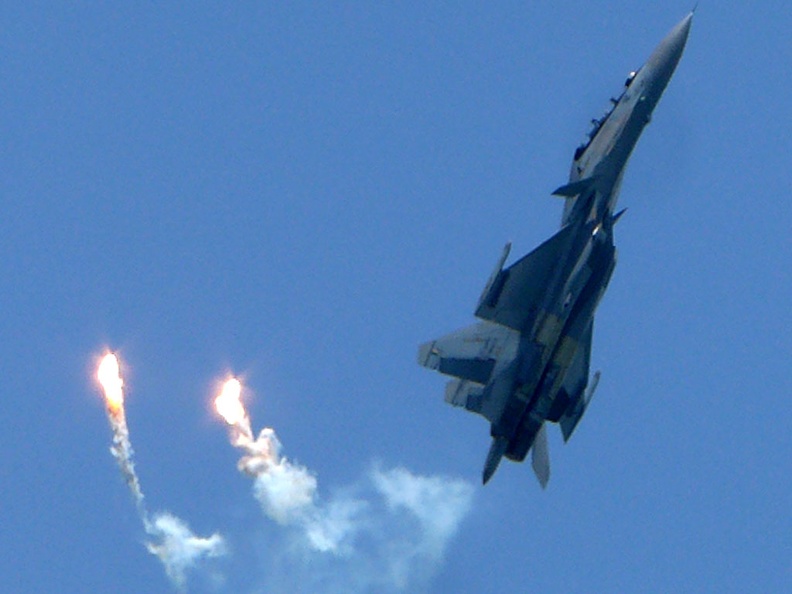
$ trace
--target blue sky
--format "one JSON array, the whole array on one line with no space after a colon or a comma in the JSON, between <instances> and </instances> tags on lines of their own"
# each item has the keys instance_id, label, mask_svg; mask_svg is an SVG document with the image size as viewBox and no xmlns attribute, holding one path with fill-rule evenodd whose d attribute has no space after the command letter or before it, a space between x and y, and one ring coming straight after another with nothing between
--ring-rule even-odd
<instances>
[{"instance_id":1,"label":"blue sky","mask_svg":"<svg viewBox=\"0 0 792 594\"><path fill-rule=\"evenodd\" d=\"M760 9L736 2L701 3L682 61L628 165L619 205L630 208L616 229L619 264L597 316L592 366L604 372L595 400L568 445L551 430L552 479L542 492L527 465L504 464L486 489L478 484L489 440L486 422L443 404L443 379L415 365L416 345L471 322L476 299L507 239L521 256L556 230L562 204L548 194L566 180L573 150L626 78L691 6L687 3L579 2L340 3L332 7L303 3L101 4L21 3L0 7L0 119L2 144L0 242L0 436L0 588L5 592L171 592L175 589L145 545L147 537L108 449L111 435L93 376L98 356L111 347L126 365L127 415L138 471L150 510L173 512L200 535L223 534L228 554L200 562L186 577L189 592L343 591L356 578L359 591L398 591L396 581L372 585L354 572L376 571L435 526L387 496L397 469L470 495L437 552L407 562L404 592L780 591L792 581L792 413L788 404L792 385L792 174L792 90L790 86L792 6L769 0ZM314 473L319 507L342 501L366 501L368 526L343 560L301 549L301 525L281 526L266 516L237 465L238 454L210 406L219 381L232 372L244 378L253 428L274 427L288 459ZM431 496L422 503L448 510Z\"/></svg>"}]
</instances>

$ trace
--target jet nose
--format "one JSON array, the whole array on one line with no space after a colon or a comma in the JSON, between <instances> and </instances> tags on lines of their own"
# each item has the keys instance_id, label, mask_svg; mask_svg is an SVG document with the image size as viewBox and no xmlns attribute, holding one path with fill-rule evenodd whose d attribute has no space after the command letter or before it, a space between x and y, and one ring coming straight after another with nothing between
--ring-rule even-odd
<instances>
[{"instance_id":1,"label":"jet nose","mask_svg":"<svg viewBox=\"0 0 792 594\"><path fill-rule=\"evenodd\" d=\"M659 97L670 79L682 55L688 37L694 14L692 11L670 31L653 52L647 63L653 74L653 85Z\"/></svg>"}]
</instances>

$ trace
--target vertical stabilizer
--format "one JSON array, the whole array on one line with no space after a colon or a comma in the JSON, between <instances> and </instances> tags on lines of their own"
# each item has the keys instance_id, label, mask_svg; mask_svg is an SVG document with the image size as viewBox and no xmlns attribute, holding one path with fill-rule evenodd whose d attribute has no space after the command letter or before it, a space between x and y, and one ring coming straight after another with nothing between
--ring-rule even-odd
<instances>
[{"instance_id":1,"label":"vertical stabilizer","mask_svg":"<svg viewBox=\"0 0 792 594\"><path fill-rule=\"evenodd\" d=\"M488 453L483 472L483 484L486 484L491 478L497 469L500 462L508 446L508 440L504 437L494 437Z\"/></svg>"},{"instance_id":2,"label":"vertical stabilizer","mask_svg":"<svg viewBox=\"0 0 792 594\"><path fill-rule=\"evenodd\" d=\"M547 438L547 434L544 422L536 435L532 448L532 467L537 478L542 488L545 489L550 477L550 470L549 451Z\"/></svg>"}]
</instances>

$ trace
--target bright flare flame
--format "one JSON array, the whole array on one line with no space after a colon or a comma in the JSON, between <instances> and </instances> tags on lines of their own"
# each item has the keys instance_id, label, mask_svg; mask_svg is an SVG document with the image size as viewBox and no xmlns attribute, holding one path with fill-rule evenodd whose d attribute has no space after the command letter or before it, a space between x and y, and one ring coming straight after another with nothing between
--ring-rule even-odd
<instances>
[{"instance_id":1,"label":"bright flare flame","mask_svg":"<svg viewBox=\"0 0 792 594\"><path fill-rule=\"evenodd\" d=\"M117 357L112 353L108 353L102 360L98 368L97 377L103 389L108 408L113 412L117 412L121 410L123 406L123 381L120 376L120 371Z\"/></svg>"},{"instance_id":2,"label":"bright flare flame","mask_svg":"<svg viewBox=\"0 0 792 594\"><path fill-rule=\"evenodd\" d=\"M246 417L246 412L240 400L241 392L241 383L236 378L232 378L226 381L219 396L215 400L215 407L217 411L224 419L228 425L235 426L243 422Z\"/></svg>"},{"instance_id":3,"label":"bright flare flame","mask_svg":"<svg viewBox=\"0 0 792 594\"><path fill-rule=\"evenodd\" d=\"M133 451L125 418L123 388L123 381L120 375L119 361L113 353L109 353L102 358L97 371L97 378L103 389L107 405L106 411L113 434L113 441L110 450L118 464L122 475L134 499L143 527L152 540L145 544L150 552L159 557L165 566L166 571L180 592L186 591L186 572L204 558L221 556L225 551L225 545L222 536L215 534L205 538L192 533L186 523L176 517L166 513L150 517L133 461Z\"/></svg>"}]
</instances>

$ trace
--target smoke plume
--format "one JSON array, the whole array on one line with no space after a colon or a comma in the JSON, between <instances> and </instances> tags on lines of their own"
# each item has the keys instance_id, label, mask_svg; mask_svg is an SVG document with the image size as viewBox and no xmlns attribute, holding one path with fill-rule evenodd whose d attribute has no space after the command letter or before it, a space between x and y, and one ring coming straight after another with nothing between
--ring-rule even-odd
<instances>
[{"instance_id":1,"label":"smoke plume","mask_svg":"<svg viewBox=\"0 0 792 594\"><path fill-rule=\"evenodd\" d=\"M209 537L199 537L193 534L185 522L168 513L157 513L152 520L147 510L143 493L133 462L133 450L130 442L124 407L123 381L120 375L120 368L117 357L110 352L102 359L97 372L97 377L105 396L106 410L113 436L111 453L118 463L122 475L134 500L145 531L152 540L146 544L147 549L161 560L170 579L179 590L186 589L186 573L205 557L216 557L225 553L225 545L223 538L218 534L214 534Z\"/></svg>"},{"instance_id":2,"label":"smoke plume","mask_svg":"<svg viewBox=\"0 0 792 594\"><path fill-rule=\"evenodd\" d=\"M238 471L252 480L254 496L264 514L280 528L265 531L272 546L263 548L265 570L255 587L266 593L317 592L324 594L388 593L424 591L443 560L449 544L471 508L474 487L465 481L439 476L420 476L400 467L385 469L376 464L356 483L335 491L326 499L320 498L317 475L283 456L283 447L273 428L263 428L256 436L241 399L242 386L237 379L227 380L214 405L229 427L231 444L240 450ZM117 358L109 353L101 362L97 375L105 395L107 413L113 435L111 452L132 495L148 540L145 548L162 562L167 576L179 591L187 591L189 574L208 560L228 553L225 540L218 532L207 537L196 536L184 521L167 512L150 515L133 460L133 450L125 417L123 383ZM245 571L234 578L257 579Z\"/></svg>"},{"instance_id":3,"label":"smoke plume","mask_svg":"<svg viewBox=\"0 0 792 594\"><path fill-rule=\"evenodd\" d=\"M160 558L170 579L180 589L186 588L186 572L191 569L204 557L217 557L225 554L226 548L223 538L217 533L205 538L195 536L184 521L168 513L162 513L155 516L153 522L146 524L146 532L156 540L146 544L148 551Z\"/></svg>"},{"instance_id":4,"label":"smoke plume","mask_svg":"<svg viewBox=\"0 0 792 594\"><path fill-rule=\"evenodd\" d=\"M293 463L282 455L282 446L273 429L265 428L254 439L249 417L241 402L241 385L235 378L226 382L215 406L230 428L232 444L243 452L237 466L239 471L253 479L253 494L268 518L292 531L295 540L285 556L279 556L268 570L265 583L272 591L367 592L401 592L424 588L444 557L448 544L471 507L473 490L469 483L445 477L416 475L403 468L384 470L375 466L360 484L349 487L324 502L319 498L317 477L304 467Z\"/></svg>"}]
</instances>

